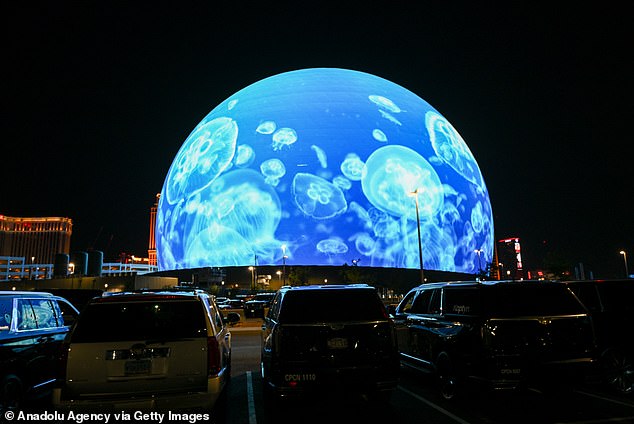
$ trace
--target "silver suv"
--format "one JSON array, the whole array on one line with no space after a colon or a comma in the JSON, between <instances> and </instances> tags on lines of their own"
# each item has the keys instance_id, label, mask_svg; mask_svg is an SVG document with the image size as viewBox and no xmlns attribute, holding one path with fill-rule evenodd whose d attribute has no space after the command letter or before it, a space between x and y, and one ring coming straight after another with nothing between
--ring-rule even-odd
<instances>
[{"instance_id":1,"label":"silver suv","mask_svg":"<svg viewBox=\"0 0 634 424\"><path fill-rule=\"evenodd\" d=\"M225 321L235 321L237 314L229 315L227 319L223 317L210 296L201 290L183 291L172 291L128 293L95 298L85 308L66 340L62 355L62 368L59 383L53 394L53 405L60 410L106 411L111 410L170 410L200 408L211 411L229 381L231 366L231 336Z\"/></svg>"}]
</instances>

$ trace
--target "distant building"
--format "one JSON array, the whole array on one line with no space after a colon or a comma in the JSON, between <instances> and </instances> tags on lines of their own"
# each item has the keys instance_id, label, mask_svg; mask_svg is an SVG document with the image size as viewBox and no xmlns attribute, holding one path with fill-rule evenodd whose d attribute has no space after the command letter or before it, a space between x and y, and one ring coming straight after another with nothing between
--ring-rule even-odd
<instances>
[{"instance_id":1,"label":"distant building","mask_svg":"<svg viewBox=\"0 0 634 424\"><path fill-rule=\"evenodd\" d=\"M31 218L11 217L0 215L0 256L26 258L26 262L31 265L36 264L53 264L57 254L68 254L70 249L70 242L73 224L71 218L55 217L39 217Z\"/></svg>"},{"instance_id":2,"label":"distant building","mask_svg":"<svg viewBox=\"0 0 634 424\"><path fill-rule=\"evenodd\" d=\"M87 271L79 271L80 265L72 262L65 265L65 272L59 272L54 276L56 264L48 263L31 263L24 257L4 256L0 256L0 281L41 280L50 280L56 277L63 278L77 278L87 276L93 277L141 275L158 271L157 265L150 265L147 258L137 258L132 255L132 259L119 263L105 263L98 261L89 267L85 267ZM76 254L83 252L75 252L75 258L80 257Z\"/></svg>"},{"instance_id":3,"label":"distant building","mask_svg":"<svg viewBox=\"0 0 634 424\"><path fill-rule=\"evenodd\" d=\"M151 207L150 212L149 240L148 253L149 265L157 265L156 246L155 232L156 228L156 219L160 194L159 192L156 196L156 200L153 206Z\"/></svg>"},{"instance_id":4,"label":"distant building","mask_svg":"<svg viewBox=\"0 0 634 424\"><path fill-rule=\"evenodd\" d=\"M501 274L501 279L511 279L518 280L524 278L524 273L521 252L521 248L519 238L513 237L504 239L500 240L499 239L497 248L498 254L499 273Z\"/></svg>"}]
</instances>

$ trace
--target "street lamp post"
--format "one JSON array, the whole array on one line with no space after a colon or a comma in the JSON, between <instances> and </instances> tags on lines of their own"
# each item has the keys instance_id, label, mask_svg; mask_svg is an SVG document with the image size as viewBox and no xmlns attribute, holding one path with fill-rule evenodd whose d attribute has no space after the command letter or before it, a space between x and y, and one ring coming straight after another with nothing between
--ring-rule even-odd
<instances>
[{"instance_id":1,"label":"street lamp post","mask_svg":"<svg viewBox=\"0 0 634 424\"><path fill-rule=\"evenodd\" d=\"M481 254L482 250L481 249L477 249L473 251L477 254L478 258L478 274L479 276L482 272L481 261Z\"/></svg>"},{"instance_id":2,"label":"street lamp post","mask_svg":"<svg viewBox=\"0 0 634 424\"><path fill-rule=\"evenodd\" d=\"M255 276L254 272L255 268L253 266L249 266L248 268L251 272L251 290L254 290L255 283L254 280Z\"/></svg>"},{"instance_id":3,"label":"street lamp post","mask_svg":"<svg viewBox=\"0 0 634 424\"><path fill-rule=\"evenodd\" d=\"M623 250L619 252L622 256L623 255L625 270L625 277L628 278L629 278L629 272L628 268L627 255L625 251Z\"/></svg>"},{"instance_id":4,"label":"street lamp post","mask_svg":"<svg viewBox=\"0 0 634 424\"><path fill-rule=\"evenodd\" d=\"M423 284L425 280L424 277L424 270L422 252L421 230L420 227L419 204L418 199L419 190L418 187L415 191L408 193L408 195L414 197L415 201L415 206L417 227L418 241L419 257L420 279L421 284Z\"/></svg>"},{"instance_id":5,"label":"street lamp post","mask_svg":"<svg viewBox=\"0 0 634 424\"><path fill-rule=\"evenodd\" d=\"M286 265L286 261L287 257L286 252L286 247L287 247L284 243L281 247L283 254L282 258L283 260L283 269L282 273L283 279L283 284L285 287L286 283L286 271L285 273Z\"/></svg>"}]
</instances>

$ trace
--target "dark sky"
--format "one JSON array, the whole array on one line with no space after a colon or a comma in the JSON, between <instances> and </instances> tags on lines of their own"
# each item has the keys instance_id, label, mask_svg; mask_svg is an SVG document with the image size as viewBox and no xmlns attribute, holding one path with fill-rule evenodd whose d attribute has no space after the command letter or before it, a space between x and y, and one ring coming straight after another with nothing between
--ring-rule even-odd
<instances>
[{"instance_id":1,"label":"dark sky","mask_svg":"<svg viewBox=\"0 0 634 424\"><path fill-rule=\"evenodd\" d=\"M346 7L325 2L184 2L55 2L3 4L2 94L3 104L0 214L11 216L63 216L73 218L72 251L93 248L105 251L106 261L123 251L145 257L147 251L149 212L177 150L197 123L221 101L248 85L281 72L313 67L339 67L371 73L406 87L432 105L456 127L476 157L491 196L496 237L520 236L528 268L539 267L546 252L554 252L572 263L580 262L597 277L620 276L623 270L622 248L634 258L634 225L632 221L632 156L634 29L632 12L606 1L572 9L563 5L514 2L338 2Z\"/></svg>"}]
</instances>

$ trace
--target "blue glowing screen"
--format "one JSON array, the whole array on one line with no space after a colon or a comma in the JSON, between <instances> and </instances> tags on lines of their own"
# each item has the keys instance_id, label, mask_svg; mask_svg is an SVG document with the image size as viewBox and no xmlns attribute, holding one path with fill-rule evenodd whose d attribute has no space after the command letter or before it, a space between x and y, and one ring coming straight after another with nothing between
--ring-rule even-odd
<instances>
[{"instance_id":1,"label":"blue glowing screen","mask_svg":"<svg viewBox=\"0 0 634 424\"><path fill-rule=\"evenodd\" d=\"M214 266L281 265L337 265L356 262L362 266L408 268L419 268L419 251L416 203L417 199L425 269L473 273L485 267L493 258L493 221L489 196L481 172L470 150L455 128L424 100L403 87L371 74L342 69L318 68L283 73L261 80L239 91L214 108L192 131L178 152L166 176L159 201L156 234L158 265L161 270Z\"/></svg>"}]
</instances>

